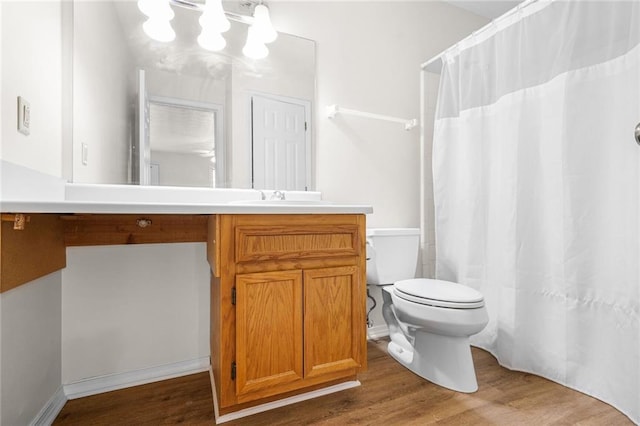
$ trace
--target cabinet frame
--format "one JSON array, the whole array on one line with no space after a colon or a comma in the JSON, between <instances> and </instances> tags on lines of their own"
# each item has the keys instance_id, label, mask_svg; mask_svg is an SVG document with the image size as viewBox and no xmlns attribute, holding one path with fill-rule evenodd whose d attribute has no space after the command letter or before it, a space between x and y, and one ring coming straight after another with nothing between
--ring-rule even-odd
<instances>
[{"instance_id":1,"label":"cabinet frame","mask_svg":"<svg viewBox=\"0 0 640 426\"><path fill-rule=\"evenodd\" d=\"M209 260L212 268L211 283L211 358L214 392L217 403L218 414L225 414L255 405L338 383L355 379L357 373L366 369L366 306L365 249L365 214L330 214L324 215L298 214L272 215L217 215L209 220ZM352 367L336 366L335 371L325 370L322 374L310 375L299 381L261 391L238 395L236 390L237 382L232 377L232 365L237 360L236 343L236 308L232 303L236 275L265 272L320 269L333 267L356 267L358 280L353 297L354 318L361 318L361 327L353 327L353 345L358 348L354 353L361 358ZM253 252L241 247L243 235L259 235L261 231L267 237L264 241L252 240L254 257L247 258L246 253ZM285 245L293 240L297 246L291 251ZM269 253L264 248L264 244L276 249ZM280 235L292 236L281 240Z\"/></svg>"}]
</instances>

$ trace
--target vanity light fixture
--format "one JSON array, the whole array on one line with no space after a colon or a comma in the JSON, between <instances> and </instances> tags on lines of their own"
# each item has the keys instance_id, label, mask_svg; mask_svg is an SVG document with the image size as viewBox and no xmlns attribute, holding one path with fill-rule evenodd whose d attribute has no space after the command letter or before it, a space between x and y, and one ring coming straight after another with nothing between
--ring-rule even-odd
<instances>
[{"instance_id":1,"label":"vanity light fixture","mask_svg":"<svg viewBox=\"0 0 640 426\"><path fill-rule=\"evenodd\" d=\"M174 12L170 7L168 2L153 0L138 0L137 4L140 11L148 17L147 21L143 25L143 29L148 36L155 40L162 42L169 42L175 39L175 33L169 22L174 18Z\"/></svg>"},{"instance_id":2,"label":"vanity light fixture","mask_svg":"<svg viewBox=\"0 0 640 426\"><path fill-rule=\"evenodd\" d=\"M273 27L272 23L271 23L269 10L266 5L261 3L256 6L254 12L254 22L252 26L257 34L257 35L262 42L266 44L270 43L276 40L278 34Z\"/></svg>"},{"instance_id":3,"label":"vanity light fixture","mask_svg":"<svg viewBox=\"0 0 640 426\"><path fill-rule=\"evenodd\" d=\"M230 30L230 23L225 14L222 5L221 0L206 0L203 12L199 20L200 25L202 29L198 39L199 45L205 49L213 51L218 51L224 49L226 42L221 33Z\"/></svg>"},{"instance_id":4,"label":"vanity light fixture","mask_svg":"<svg viewBox=\"0 0 640 426\"><path fill-rule=\"evenodd\" d=\"M202 48L212 51L218 51L225 48L226 42L222 34L230 29L229 19L249 24L246 43L242 50L247 57L254 59L261 59L267 56L269 52L266 44L275 41L278 35L271 22L268 7L261 2L255 6L253 17L231 13L224 11L221 0L206 0L204 4L190 0L138 0L138 8L149 18L143 25L143 29L148 36L157 41L166 42L174 40L176 35L170 23L175 15L169 4L203 13L199 19L201 30L197 40Z\"/></svg>"},{"instance_id":5,"label":"vanity light fixture","mask_svg":"<svg viewBox=\"0 0 640 426\"><path fill-rule=\"evenodd\" d=\"M264 42L259 38L259 34L254 26L250 26L248 30L247 39L246 43L242 51L244 55L250 58L255 59L261 59L267 56L269 52Z\"/></svg>"},{"instance_id":6,"label":"vanity light fixture","mask_svg":"<svg viewBox=\"0 0 640 426\"><path fill-rule=\"evenodd\" d=\"M261 59L267 56L269 52L265 44L273 42L277 37L277 33L273 27L270 19L269 10L264 4L260 4L255 7L254 14L254 21L248 31L246 44L243 49L245 56L255 59Z\"/></svg>"}]
</instances>

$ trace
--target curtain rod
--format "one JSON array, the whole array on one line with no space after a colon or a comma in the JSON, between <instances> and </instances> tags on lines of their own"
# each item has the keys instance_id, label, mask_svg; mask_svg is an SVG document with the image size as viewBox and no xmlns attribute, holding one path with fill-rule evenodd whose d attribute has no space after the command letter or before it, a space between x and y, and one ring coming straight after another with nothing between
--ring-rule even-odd
<instances>
[{"instance_id":1,"label":"curtain rod","mask_svg":"<svg viewBox=\"0 0 640 426\"><path fill-rule=\"evenodd\" d=\"M439 71L442 64L443 57L452 51L457 50L464 50L459 47L465 48L478 43L475 38L483 37L482 40L492 36L500 29L507 27L515 22L514 18L522 19L522 16L514 17L517 13L522 13L524 9L528 9L525 17L547 6L556 0L526 0L524 1L497 18L491 21L487 24L438 54L422 64L421 69L429 71ZM531 8L532 5L537 3L537 7Z\"/></svg>"},{"instance_id":2,"label":"curtain rod","mask_svg":"<svg viewBox=\"0 0 640 426\"><path fill-rule=\"evenodd\" d=\"M372 113L352 109L344 108L338 105L334 104L326 107L326 113L328 118L332 119L338 114L344 114L368 118L386 121L399 123L404 125L405 130L410 130L417 126L419 120L415 119L407 119Z\"/></svg>"}]
</instances>

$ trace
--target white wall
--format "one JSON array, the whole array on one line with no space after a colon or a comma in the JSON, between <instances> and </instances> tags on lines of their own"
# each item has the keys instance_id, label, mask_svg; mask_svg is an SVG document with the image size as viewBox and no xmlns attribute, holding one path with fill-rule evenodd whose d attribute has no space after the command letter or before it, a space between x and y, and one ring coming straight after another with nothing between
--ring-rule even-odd
<instances>
[{"instance_id":1,"label":"white wall","mask_svg":"<svg viewBox=\"0 0 640 426\"><path fill-rule=\"evenodd\" d=\"M61 8L58 1L2 1L0 6L2 10L1 34L2 78L2 124L0 144L0 159L44 172L54 176L61 176L62 163L61 124L61 81ZM17 96L21 96L31 103L31 133L28 137L17 131Z\"/></svg>"},{"instance_id":2,"label":"white wall","mask_svg":"<svg viewBox=\"0 0 640 426\"><path fill-rule=\"evenodd\" d=\"M160 151L151 151L151 163L159 165L159 178L158 185L165 186L211 187L212 187L211 169L212 164L209 158L201 156L197 154L190 154Z\"/></svg>"},{"instance_id":3,"label":"white wall","mask_svg":"<svg viewBox=\"0 0 640 426\"><path fill-rule=\"evenodd\" d=\"M57 177L61 176L62 161L61 122L61 9L58 1L36 2L2 1L0 5L0 73L1 77L0 94L0 159ZM7 425L29 424L61 385L61 274L54 273L0 295L0 424ZM23 96L30 102L32 111L32 126L30 136L17 133L17 96ZM6 188L14 182L2 181L1 187Z\"/></svg>"},{"instance_id":4,"label":"white wall","mask_svg":"<svg viewBox=\"0 0 640 426\"><path fill-rule=\"evenodd\" d=\"M209 268L206 258L206 246L202 243L83 247L67 249L67 267L63 270L62 309L64 313L62 324L62 381L67 384L98 376L127 372L145 368L200 358L209 356Z\"/></svg>"},{"instance_id":5,"label":"white wall","mask_svg":"<svg viewBox=\"0 0 640 426\"><path fill-rule=\"evenodd\" d=\"M32 421L61 385L61 272L56 272L0 294L0 315L1 357L0 372L2 391L0 398L1 412L0 425L25 425Z\"/></svg>"},{"instance_id":6,"label":"white wall","mask_svg":"<svg viewBox=\"0 0 640 426\"><path fill-rule=\"evenodd\" d=\"M108 2L76 2L73 7L74 36L73 41L73 181L85 183L128 183L130 142L133 130L130 126L133 121L137 74L130 53L121 47L126 45L114 5ZM85 166L82 162L82 143L88 146L88 161Z\"/></svg>"},{"instance_id":7,"label":"white wall","mask_svg":"<svg viewBox=\"0 0 640 426\"><path fill-rule=\"evenodd\" d=\"M190 101L221 105L226 105L226 93L227 85L230 85L226 78L212 79L206 79L200 76L182 73L170 72L157 69L145 69L146 89L149 96L175 98ZM223 67L224 71L219 69L219 75L222 77L231 72L229 65Z\"/></svg>"},{"instance_id":8,"label":"white wall","mask_svg":"<svg viewBox=\"0 0 640 426\"><path fill-rule=\"evenodd\" d=\"M487 20L440 2L391 1L385 2L270 2L272 20L278 29L312 39L317 42L316 162L317 188L326 199L371 204L375 212L368 217L368 227L417 227L419 223L419 129L406 132L402 125L349 116L337 116L333 121L326 118L325 107L331 104L364 111L406 118L419 118L419 78L420 64L483 25Z\"/></svg>"}]
</instances>

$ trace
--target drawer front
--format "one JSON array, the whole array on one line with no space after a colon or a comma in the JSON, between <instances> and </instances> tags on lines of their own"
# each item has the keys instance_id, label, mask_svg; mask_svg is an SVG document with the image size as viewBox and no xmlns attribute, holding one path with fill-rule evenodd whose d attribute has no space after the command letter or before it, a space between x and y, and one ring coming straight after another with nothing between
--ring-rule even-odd
<instances>
[{"instance_id":1,"label":"drawer front","mask_svg":"<svg viewBox=\"0 0 640 426\"><path fill-rule=\"evenodd\" d=\"M172 243L189 242L206 242L208 215L181 214L76 214L62 216L64 227L64 240L66 246L121 245L130 244Z\"/></svg>"},{"instance_id":2,"label":"drawer front","mask_svg":"<svg viewBox=\"0 0 640 426\"><path fill-rule=\"evenodd\" d=\"M235 227L235 236L236 246L235 255L237 263L276 260L321 258L359 255L360 251L357 225L344 224L340 225L292 225L279 227L258 225L258 226L241 225Z\"/></svg>"}]
</instances>

